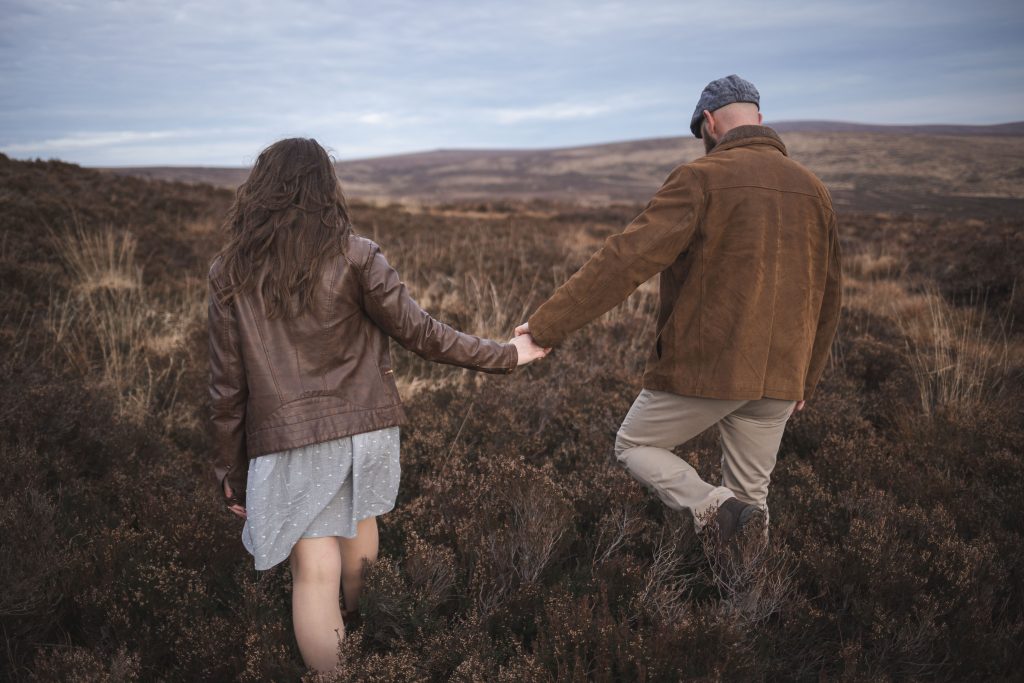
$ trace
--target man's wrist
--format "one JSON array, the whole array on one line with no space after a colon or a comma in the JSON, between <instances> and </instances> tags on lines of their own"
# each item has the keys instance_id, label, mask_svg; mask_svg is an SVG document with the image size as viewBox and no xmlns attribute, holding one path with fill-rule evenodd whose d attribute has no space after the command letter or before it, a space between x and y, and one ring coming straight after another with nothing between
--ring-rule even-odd
<instances>
[{"instance_id":1,"label":"man's wrist","mask_svg":"<svg viewBox=\"0 0 1024 683\"><path fill-rule=\"evenodd\" d=\"M553 339L554 335L545 326L542 322L538 324L532 317L527 323L529 333L537 345L544 348L551 348L557 344L557 340Z\"/></svg>"}]
</instances>

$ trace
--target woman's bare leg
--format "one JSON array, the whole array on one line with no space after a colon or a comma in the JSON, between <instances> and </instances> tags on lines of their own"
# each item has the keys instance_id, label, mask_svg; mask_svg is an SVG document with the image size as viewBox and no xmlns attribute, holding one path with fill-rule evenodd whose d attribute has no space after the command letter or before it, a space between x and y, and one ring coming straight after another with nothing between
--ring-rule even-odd
<instances>
[{"instance_id":1,"label":"woman's bare leg","mask_svg":"<svg viewBox=\"0 0 1024 683\"><path fill-rule=\"evenodd\" d=\"M292 601L293 620L296 638L300 652L306 665L319 671L329 671L338 664L338 641L344 637L344 627L339 606L339 585L341 576L342 560L335 536L300 538L293 548L290 557L290 562L293 580Z\"/></svg>"},{"instance_id":2,"label":"woman's bare leg","mask_svg":"<svg viewBox=\"0 0 1024 683\"><path fill-rule=\"evenodd\" d=\"M336 537L339 543L341 556L342 586L346 611L351 613L358 609L360 595L363 583L362 571L364 559L371 563L377 559L378 551L378 531L375 517L369 517L357 523L357 536L353 538Z\"/></svg>"}]
</instances>

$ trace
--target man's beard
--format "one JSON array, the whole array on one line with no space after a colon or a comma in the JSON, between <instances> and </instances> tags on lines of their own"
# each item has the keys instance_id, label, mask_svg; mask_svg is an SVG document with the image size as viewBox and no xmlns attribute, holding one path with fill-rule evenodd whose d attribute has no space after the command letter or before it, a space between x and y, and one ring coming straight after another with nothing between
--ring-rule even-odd
<instances>
[{"instance_id":1,"label":"man's beard","mask_svg":"<svg viewBox=\"0 0 1024 683\"><path fill-rule=\"evenodd\" d=\"M717 144L718 140L712 137L708 131L706 124L702 124L702 139L704 143L705 149L705 154L709 153Z\"/></svg>"}]
</instances>

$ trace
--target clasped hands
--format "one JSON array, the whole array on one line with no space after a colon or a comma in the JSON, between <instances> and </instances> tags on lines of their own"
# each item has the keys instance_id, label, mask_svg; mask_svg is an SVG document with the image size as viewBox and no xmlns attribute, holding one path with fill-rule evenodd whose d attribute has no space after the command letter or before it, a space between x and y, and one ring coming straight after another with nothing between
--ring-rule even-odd
<instances>
[{"instance_id":1,"label":"clasped hands","mask_svg":"<svg viewBox=\"0 0 1024 683\"><path fill-rule=\"evenodd\" d=\"M518 355L518 361L517 365L521 366L542 358L548 355L552 349L542 347L536 344L529 332L529 326L527 322L515 328L515 335L509 342L516 348Z\"/></svg>"}]
</instances>

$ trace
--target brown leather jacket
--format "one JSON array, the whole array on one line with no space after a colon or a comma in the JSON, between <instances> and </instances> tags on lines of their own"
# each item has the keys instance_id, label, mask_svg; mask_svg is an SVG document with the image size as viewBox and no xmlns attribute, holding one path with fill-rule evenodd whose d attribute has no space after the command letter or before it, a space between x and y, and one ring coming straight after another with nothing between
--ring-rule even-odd
<instances>
[{"instance_id":1,"label":"brown leather jacket","mask_svg":"<svg viewBox=\"0 0 1024 683\"><path fill-rule=\"evenodd\" d=\"M660 299L655 342L646 365L642 386L684 395L726 399L804 399L812 393L824 369L837 326L842 298L842 271L836 218L828 191L812 173L788 157L785 145L770 127L746 124L727 132L708 155L674 169L640 215L623 232L608 238L603 247L529 318L529 330L537 343L546 347L557 345L570 333L622 302L636 287L660 272Z\"/></svg>"},{"instance_id":2,"label":"brown leather jacket","mask_svg":"<svg viewBox=\"0 0 1024 683\"><path fill-rule=\"evenodd\" d=\"M348 239L346 252L324 270L314 310L292 320L267 319L260 291L249 292L225 307L217 294L225 287L219 258L209 267L209 340L211 419L214 453L214 474L221 497L226 476L237 502L244 504L248 464L250 458L403 423L405 417L393 376L389 347L389 337L426 359L491 373L510 373L518 364L516 347L464 334L432 318L410 297L397 272L389 264L375 242L354 235Z\"/></svg>"}]
</instances>

